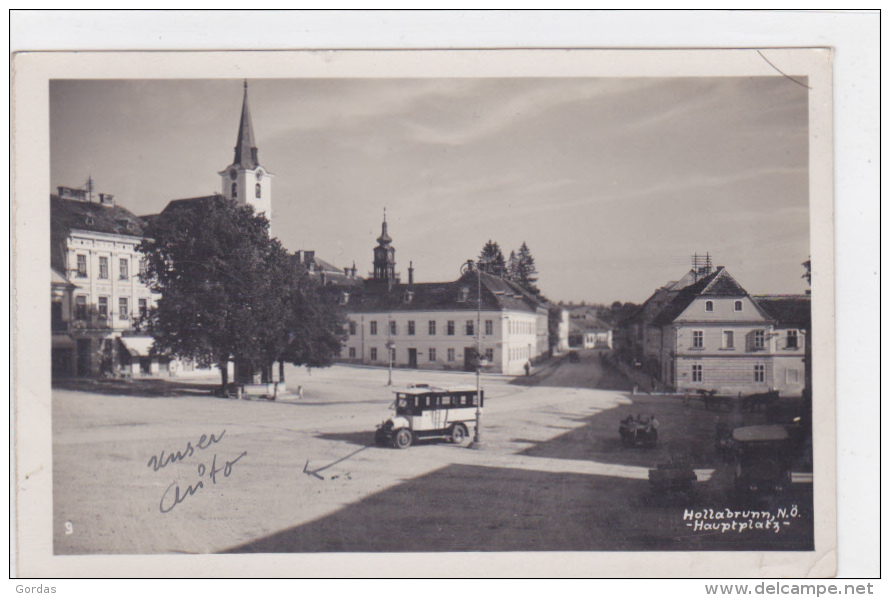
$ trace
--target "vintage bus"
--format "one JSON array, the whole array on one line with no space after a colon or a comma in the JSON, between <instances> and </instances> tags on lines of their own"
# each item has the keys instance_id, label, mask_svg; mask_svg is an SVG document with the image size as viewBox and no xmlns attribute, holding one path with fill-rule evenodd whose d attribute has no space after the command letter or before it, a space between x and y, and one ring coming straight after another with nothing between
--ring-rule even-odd
<instances>
[{"instance_id":1,"label":"vintage bus","mask_svg":"<svg viewBox=\"0 0 890 598\"><path fill-rule=\"evenodd\" d=\"M379 425L375 433L375 443L381 446L390 445L401 449L408 448L416 439L444 438L458 445L462 444L468 436L470 423L475 423L477 399L481 410L484 405L484 393L477 394L476 387L464 387L439 388L425 385L415 385L406 389L395 391L395 399L390 408L395 410L395 415Z\"/></svg>"}]
</instances>

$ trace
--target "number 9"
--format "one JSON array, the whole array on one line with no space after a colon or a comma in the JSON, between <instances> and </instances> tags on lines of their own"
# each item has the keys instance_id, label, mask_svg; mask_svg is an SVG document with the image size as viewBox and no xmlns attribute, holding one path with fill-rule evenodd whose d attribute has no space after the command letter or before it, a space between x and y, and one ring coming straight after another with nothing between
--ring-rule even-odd
<instances>
[{"instance_id":1,"label":"number 9","mask_svg":"<svg viewBox=\"0 0 890 598\"><path fill-rule=\"evenodd\" d=\"M65 527L65 535L69 535L73 534L73 525L70 521L66 521L64 525Z\"/></svg>"}]
</instances>

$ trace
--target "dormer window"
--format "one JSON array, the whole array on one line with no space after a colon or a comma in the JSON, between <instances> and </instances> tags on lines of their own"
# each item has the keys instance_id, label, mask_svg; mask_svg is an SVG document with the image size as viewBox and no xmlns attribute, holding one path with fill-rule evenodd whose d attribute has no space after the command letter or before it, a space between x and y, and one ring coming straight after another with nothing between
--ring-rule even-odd
<instances>
[{"instance_id":1,"label":"dormer window","mask_svg":"<svg viewBox=\"0 0 890 598\"><path fill-rule=\"evenodd\" d=\"M405 291L404 299L404 303L412 303L414 296L414 291Z\"/></svg>"},{"instance_id":2,"label":"dormer window","mask_svg":"<svg viewBox=\"0 0 890 598\"><path fill-rule=\"evenodd\" d=\"M349 293L345 291L342 291L340 297L340 305L347 305L349 300Z\"/></svg>"},{"instance_id":3,"label":"dormer window","mask_svg":"<svg viewBox=\"0 0 890 598\"><path fill-rule=\"evenodd\" d=\"M466 302L468 298L469 294L469 288L467 287L463 287L459 290L458 297L458 302Z\"/></svg>"},{"instance_id":4,"label":"dormer window","mask_svg":"<svg viewBox=\"0 0 890 598\"><path fill-rule=\"evenodd\" d=\"M714 310L714 306L713 301L708 300L705 304L705 311L708 312L713 312Z\"/></svg>"},{"instance_id":5,"label":"dormer window","mask_svg":"<svg viewBox=\"0 0 890 598\"><path fill-rule=\"evenodd\" d=\"M88 213L85 217L85 223L90 226L96 225L95 224L95 219L93 215Z\"/></svg>"},{"instance_id":6,"label":"dormer window","mask_svg":"<svg viewBox=\"0 0 890 598\"><path fill-rule=\"evenodd\" d=\"M742 301L735 301L734 306L734 310L737 312L741 312L743 309L743 305Z\"/></svg>"}]
</instances>

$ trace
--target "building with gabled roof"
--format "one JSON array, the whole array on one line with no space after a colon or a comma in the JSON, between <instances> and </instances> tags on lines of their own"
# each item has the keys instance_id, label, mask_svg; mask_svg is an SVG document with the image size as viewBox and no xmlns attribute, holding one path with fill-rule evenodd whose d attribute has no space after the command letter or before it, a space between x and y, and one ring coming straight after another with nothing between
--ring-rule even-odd
<instances>
[{"instance_id":1,"label":"building with gabled roof","mask_svg":"<svg viewBox=\"0 0 890 598\"><path fill-rule=\"evenodd\" d=\"M722 267L690 271L681 281L670 283L659 289L631 316L622 323L622 339L632 339L628 346L636 367L662 383L665 387L680 390L713 390L723 393L750 393L777 390L787 394L800 394L804 384L804 343L786 340L806 333L803 324L810 316L798 299L753 297Z\"/></svg>"},{"instance_id":2,"label":"building with gabled roof","mask_svg":"<svg viewBox=\"0 0 890 598\"><path fill-rule=\"evenodd\" d=\"M403 283L395 270L395 251L384 220L377 246L374 250L374 274L359 285L348 286L334 285L329 287L348 314L348 336L341 354L343 362L387 366L392 358L393 366L423 369L452 369L475 370L477 332L482 353L493 372L521 374L526 364L533 362L548 350L548 309L544 304L516 284L493 275L472 270L466 272L454 281L415 283L413 264L409 269L408 283Z\"/></svg>"},{"instance_id":3,"label":"building with gabled roof","mask_svg":"<svg viewBox=\"0 0 890 598\"><path fill-rule=\"evenodd\" d=\"M588 349L598 348L603 349L611 349L613 345L612 327L593 314L587 313L580 315L573 312L569 319L569 346Z\"/></svg>"}]
</instances>

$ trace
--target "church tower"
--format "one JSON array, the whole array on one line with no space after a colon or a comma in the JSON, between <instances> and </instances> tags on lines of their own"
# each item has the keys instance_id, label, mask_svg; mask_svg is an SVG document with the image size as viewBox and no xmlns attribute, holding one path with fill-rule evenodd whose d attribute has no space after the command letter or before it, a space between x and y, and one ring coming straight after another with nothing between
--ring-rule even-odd
<instances>
[{"instance_id":1,"label":"church tower","mask_svg":"<svg viewBox=\"0 0 890 598\"><path fill-rule=\"evenodd\" d=\"M373 280L378 281L383 281L393 284L397 284L401 281L395 270L395 248L391 246L392 238L388 235L385 209L384 213L381 236L377 238L378 246L374 248L374 267Z\"/></svg>"},{"instance_id":2,"label":"church tower","mask_svg":"<svg viewBox=\"0 0 890 598\"><path fill-rule=\"evenodd\" d=\"M248 101L248 87L245 79L242 110L233 163L219 173L222 180L222 193L226 198L235 200L240 205L251 204L257 213L264 213L270 224L270 236L272 219L271 188L271 173L267 172L259 163Z\"/></svg>"}]
</instances>

